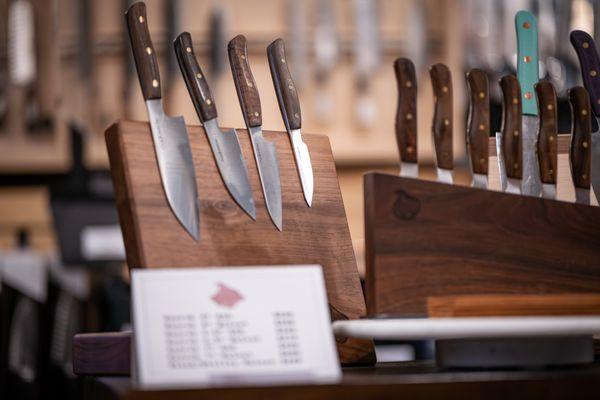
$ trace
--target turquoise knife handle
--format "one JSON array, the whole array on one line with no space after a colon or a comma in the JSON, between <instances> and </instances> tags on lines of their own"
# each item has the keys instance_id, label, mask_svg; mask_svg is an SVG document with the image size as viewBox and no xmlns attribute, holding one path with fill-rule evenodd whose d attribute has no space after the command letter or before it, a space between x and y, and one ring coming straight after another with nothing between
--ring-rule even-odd
<instances>
[{"instance_id":1,"label":"turquoise knife handle","mask_svg":"<svg viewBox=\"0 0 600 400\"><path fill-rule=\"evenodd\" d=\"M515 15L515 23L517 39L517 50L518 56L517 71L517 75L521 89L522 103L522 111L524 115L529 115L538 116L538 111L537 102L534 89L534 85L539 82L538 49L538 35L537 22L535 18L530 12L521 10Z\"/></svg>"}]
</instances>

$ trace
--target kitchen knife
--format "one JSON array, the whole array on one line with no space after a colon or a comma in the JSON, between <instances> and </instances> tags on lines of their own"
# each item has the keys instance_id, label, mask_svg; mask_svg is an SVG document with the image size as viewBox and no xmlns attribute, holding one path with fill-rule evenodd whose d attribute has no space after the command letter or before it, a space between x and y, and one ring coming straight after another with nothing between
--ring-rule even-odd
<instances>
[{"instance_id":1,"label":"kitchen knife","mask_svg":"<svg viewBox=\"0 0 600 400\"><path fill-rule=\"evenodd\" d=\"M255 208L246 165L236 132L233 128L223 132L218 125L216 105L207 82L205 75L198 64L193 48L191 36L187 31L178 35L174 42L175 53L185 82L199 119L203 124L205 132L207 136L221 176L230 194L237 203L252 219L256 219Z\"/></svg>"},{"instance_id":2,"label":"kitchen knife","mask_svg":"<svg viewBox=\"0 0 600 400\"><path fill-rule=\"evenodd\" d=\"M593 132L591 134L591 185L597 200L600 201L600 75L600 61L595 43L591 36L585 32L581 31L573 31L570 35L570 39L580 61L581 69L584 85L588 92L593 112L594 120Z\"/></svg>"},{"instance_id":3,"label":"kitchen knife","mask_svg":"<svg viewBox=\"0 0 600 400\"><path fill-rule=\"evenodd\" d=\"M278 229L282 231L282 209L281 188L278 162L275 145L271 142L264 139L262 132L262 114L259 93L248 61L246 37L242 35L238 35L231 40L228 45L228 54L237 93L246 125L250 136L258 169L264 197L267 209L273 222Z\"/></svg>"},{"instance_id":4,"label":"kitchen knife","mask_svg":"<svg viewBox=\"0 0 600 400\"><path fill-rule=\"evenodd\" d=\"M558 130L557 107L557 96L553 85L547 81L541 81L534 86L536 94L539 111L539 128L537 148L538 159L542 185L542 197L552 199L556 199L557 169L557 136Z\"/></svg>"},{"instance_id":5,"label":"kitchen knife","mask_svg":"<svg viewBox=\"0 0 600 400\"><path fill-rule=\"evenodd\" d=\"M400 176L405 177L418 178L419 174L417 147L417 85L415 69L413 62L406 58L398 58L394 63L394 69L398 91L398 101L395 124L396 137L400 155Z\"/></svg>"},{"instance_id":6,"label":"kitchen knife","mask_svg":"<svg viewBox=\"0 0 600 400\"><path fill-rule=\"evenodd\" d=\"M582 87L574 87L568 91L569 99L571 105L572 123L572 133L569 153L572 179L575 187L576 202L583 204L590 204L590 159L591 154L590 150L591 140L591 111L589 97L587 91Z\"/></svg>"},{"instance_id":7,"label":"kitchen knife","mask_svg":"<svg viewBox=\"0 0 600 400\"><path fill-rule=\"evenodd\" d=\"M453 184L453 179L452 173L453 169L453 116L452 83L450 70L445 64L439 63L432 66L429 70L434 94L435 109L432 130L438 181L444 183Z\"/></svg>"},{"instance_id":8,"label":"kitchen knife","mask_svg":"<svg viewBox=\"0 0 600 400\"><path fill-rule=\"evenodd\" d=\"M522 194L538 197L542 190L538 163L536 155L536 147L539 121L536 97L534 93L534 86L539 80L538 51L538 37L537 22L535 18L529 11L518 11L515 17L515 23L517 39L517 74L521 90L522 102L522 120L523 126L522 131L523 163Z\"/></svg>"},{"instance_id":9,"label":"kitchen knife","mask_svg":"<svg viewBox=\"0 0 600 400\"><path fill-rule=\"evenodd\" d=\"M488 185L489 134L490 132L490 107L488 78L486 73L482 70L478 69L472 69L466 75L469 92L469 104L466 141L470 162L470 166L473 178L471 187L486 189Z\"/></svg>"},{"instance_id":10,"label":"kitchen knife","mask_svg":"<svg viewBox=\"0 0 600 400\"><path fill-rule=\"evenodd\" d=\"M292 78L286 56L284 42L282 39L277 39L268 46L267 51L271 74L278 102L285 126L290 138L291 143L305 199L309 207L311 206L313 197L314 184L313 171L309 151L301 136L301 115L300 104L297 91Z\"/></svg>"},{"instance_id":11,"label":"kitchen knife","mask_svg":"<svg viewBox=\"0 0 600 400\"><path fill-rule=\"evenodd\" d=\"M125 15L135 62L143 97L146 103L158 165L163 186L167 200L173 212L179 221L191 236L196 240L200 239L199 222L199 203L194 166L186 126L183 117L169 117L165 115L162 102L161 87L157 58L150 36L145 3L137 2L129 7Z\"/></svg>"},{"instance_id":12,"label":"kitchen knife","mask_svg":"<svg viewBox=\"0 0 600 400\"><path fill-rule=\"evenodd\" d=\"M522 112L521 93L518 79L513 75L506 75L500 79L500 85L503 95L503 109L502 132L500 145L500 149L504 163L504 171L507 185L504 191L515 194L521 194L521 182L523 174L522 165Z\"/></svg>"},{"instance_id":13,"label":"kitchen knife","mask_svg":"<svg viewBox=\"0 0 600 400\"><path fill-rule=\"evenodd\" d=\"M315 112L315 116L318 122L325 123L329 122L334 106L331 96L328 92L328 84L333 71L340 58L341 52L341 47L339 35L338 36L333 0L317 0L316 9L316 22L314 30L314 56L316 85Z\"/></svg>"}]
</instances>

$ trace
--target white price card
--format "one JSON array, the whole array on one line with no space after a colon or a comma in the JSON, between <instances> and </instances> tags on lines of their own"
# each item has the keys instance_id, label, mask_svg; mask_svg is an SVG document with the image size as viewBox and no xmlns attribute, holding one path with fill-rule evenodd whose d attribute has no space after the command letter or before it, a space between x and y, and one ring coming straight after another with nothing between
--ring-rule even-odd
<instances>
[{"instance_id":1,"label":"white price card","mask_svg":"<svg viewBox=\"0 0 600 400\"><path fill-rule=\"evenodd\" d=\"M132 304L134 338L132 376L140 388L148 389L232 386L335 383L342 377L332 329L322 269L318 265L293 266L132 270Z\"/></svg>"}]
</instances>

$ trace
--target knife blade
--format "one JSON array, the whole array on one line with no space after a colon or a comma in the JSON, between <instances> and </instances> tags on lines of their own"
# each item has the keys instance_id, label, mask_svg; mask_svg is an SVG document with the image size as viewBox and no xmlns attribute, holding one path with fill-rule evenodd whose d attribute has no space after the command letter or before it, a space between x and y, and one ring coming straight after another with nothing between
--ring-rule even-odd
<instances>
[{"instance_id":1,"label":"knife blade","mask_svg":"<svg viewBox=\"0 0 600 400\"><path fill-rule=\"evenodd\" d=\"M397 58L394 63L394 69L396 78L398 93L398 103L396 113L395 126L396 138L400 156L400 176L405 177L418 178L419 172L417 146L417 85L415 69L413 62L406 58Z\"/></svg>"},{"instance_id":2,"label":"knife blade","mask_svg":"<svg viewBox=\"0 0 600 400\"><path fill-rule=\"evenodd\" d=\"M521 92L518 79L513 75L506 75L500 79L500 85L503 96L503 107L502 132L500 146L500 152L504 161L504 173L506 177L506 188L502 190L514 194L521 194L521 182L523 174L522 158L523 154L522 145L522 113Z\"/></svg>"},{"instance_id":3,"label":"knife blade","mask_svg":"<svg viewBox=\"0 0 600 400\"><path fill-rule=\"evenodd\" d=\"M281 188L278 161L275 145L263 137L262 130L262 114L259 94L248 60L246 36L238 35L231 40L228 45L228 54L237 94L253 148L267 210L275 226L282 231L282 209Z\"/></svg>"},{"instance_id":4,"label":"knife blade","mask_svg":"<svg viewBox=\"0 0 600 400\"><path fill-rule=\"evenodd\" d=\"M521 10L515 15L515 22L517 41L517 75L520 85L522 100L522 133L523 163L522 194L538 197L542 190L538 162L536 158L536 147L539 125L537 101L534 92L534 84L539 81L538 48L538 37L537 22L535 18L530 12Z\"/></svg>"},{"instance_id":5,"label":"knife blade","mask_svg":"<svg viewBox=\"0 0 600 400\"><path fill-rule=\"evenodd\" d=\"M600 202L600 75L600 61L595 43L591 36L583 31L573 31L570 35L570 40L578 56L581 67L581 71L584 85L588 92L594 117L593 122L595 122L591 136L591 172L591 185L597 200Z\"/></svg>"},{"instance_id":6,"label":"knife blade","mask_svg":"<svg viewBox=\"0 0 600 400\"><path fill-rule=\"evenodd\" d=\"M429 70L434 94L435 109L432 128L435 159L437 170L437 178L438 182L453 184L453 116L452 83L450 70L445 64L439 63L432 66Z\"/></svg>"},{"instance_id":7,"label":"knife blade","mask_svg":"<svg viewBox=\"0 0 600 400\"><path fill-rule=\"evenodd\" d=\"M572 121L572 133L569 153L572 179L575 187L576 202L583 204L590 204L590 166L591 122L591 112L589 96L585 88L579 86L569 90L568 94L571 107Z\"/></svg>"},{"instance_id":8,"label":"knife blade","mask_svg":"<svg viewBox=\"0 0 600 400\"><path fill-rule=\"evenodd\" d=\"M540 120L537 147L538 159L542 185L542 197L552 199L556 199L557 169L557 138L558 130L557 107L557 99L556 92L553 85L547 81L541 81L534 86L536 93Z\"/></svg>"},{"instance_id":9,"label":"knife blade","mask_svg":"<svg viewBox=\"0 0 600 400\"><path fill-rule=\"evenodd\" d=\"M304 195L305 200L310 208L312 203L314 187L314 181L312 165L308 148L302 139L301 132L301 115L300 104L296 88L290 72L285 52L285 47L283 39L277 39L268 46L267 51L271 74L279 106L288 135L289 135Z\"/></svg>"},{"instance_id":10,"label":"knife blade","mask_svg":"<svg viewBox=\"0 0 600 400\"><path fill-rule=\"evenodd\" d=\"M133 54L143 96L146 103L157 160L164 191L168 202L174 214L180 223L195 240L199 240L200 236L199 225L199 203L194 166L186 126L182 116L168 117L164 112L162 101L160 77L156 55L149 32L145 4L141 2L136 2L128 8L125 15Z\"/></svg>"},{"instance_id":11,"label":"knife blade","mask_svg":"<svg viewBox=\"0 0 600 400\"><path fill-rule=\"evenodd\" d=\"M469 104L466 141L470 162L469 163L473 177L471 187L487 189L488 184L489 134L490 130L490 113L489 86L487 74L483 70L477 69L472 69L467 73L466 77L469 90Z\"/></svg>"},{"instance_id":12,"label":"knife blade","mask_svg":"<svg viewBox=\"0 0 600 400\"><path fill-rule=\"evenodd\" d=\"M235 129L223 131L219 128L216 105L204 73L198 64L193 48L192 37L187 31L178 35L174 42L174 48L178 63L189 93L199 118L202 123L214 156L220 174L227 189L235 201L252 219L256 220L256 213L246 165Z\"/></svg>"}]
</instances>

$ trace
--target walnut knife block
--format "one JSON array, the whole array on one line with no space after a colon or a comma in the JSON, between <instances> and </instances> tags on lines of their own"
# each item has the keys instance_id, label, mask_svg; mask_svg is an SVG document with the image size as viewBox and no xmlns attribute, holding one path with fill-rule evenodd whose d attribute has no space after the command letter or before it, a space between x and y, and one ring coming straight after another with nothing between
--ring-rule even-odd
<instances>
[{"instance_id":1,"label":"walnut knife block","mask_svg":"<svg viewBox=\"0 0 600 400\"><path fill-rule=\"evenodd\" d=\"M365 304L330 145L327 136L306 134L302 135L310 152L314 172L315 186L312 208L307 206L304 199L288 135L281 132L264 132L265 137L275 143L279 161L283 208L283 232L278 231L269 218L264 201L255 162L247 130L237 129L254 196L257 218L254 222L233 200L223 183L202 126L189 126L188 131L195 167L200 203L200 241L196 242L177 221L167 202L160 178L149 124L145 122L120 121L107 130L106 139L121 228L123 233L129 268L169 268L192 267L304 264L322 264L333 319L347 318L356 319L366 314ZM373 364L375 360L372 342L348 339L337 343L342 364Z\"/></svg>"}]
</instances>

